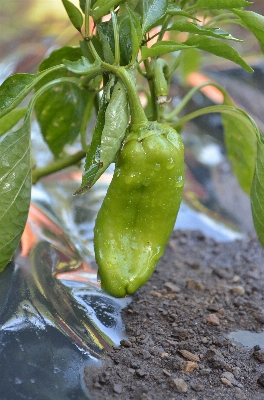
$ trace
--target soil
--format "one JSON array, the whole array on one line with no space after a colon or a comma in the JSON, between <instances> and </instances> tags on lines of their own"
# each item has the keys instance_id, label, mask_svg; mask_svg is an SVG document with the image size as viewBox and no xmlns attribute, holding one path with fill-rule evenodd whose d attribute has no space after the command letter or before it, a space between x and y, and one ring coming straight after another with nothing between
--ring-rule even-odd
<instances>
[{"instance_id":1,"label":"soil","mask_svg":"<svg viewBox=\"0 0 264 400\"><path fill-rule=\"evenodd\" d=\"M104 354L102 367L85 367L85 382L93 400L113 399L128 400L182 400L237 399L264 400L264 350L257 342L246 348L227 337L228 333L240 330L245 331L260 332L264 331L264 264L264 250L255 238L221 244L197 231L174 231L165 252L149 282L132 297L132 301L123 312L123 320L126 326L127 338L109 352Z\"/></svg>"}]
</instances>

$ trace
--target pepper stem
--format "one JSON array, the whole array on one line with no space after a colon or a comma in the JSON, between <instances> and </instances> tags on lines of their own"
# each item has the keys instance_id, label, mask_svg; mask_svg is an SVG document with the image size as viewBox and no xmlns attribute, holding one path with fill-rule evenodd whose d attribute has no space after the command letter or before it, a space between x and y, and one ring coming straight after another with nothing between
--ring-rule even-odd
<instances>
[{"instance_id":1,"label":"pepper stem","mask_svg":"<svg viewBox=\"0 0 264 400\"><path fill-rule=\"evenodd\" d=\"M131 130L136 130L143 125L148 125L148 120L146 116L143 108L140 101L134 80L128 71L123 67L118 67L102 62L102 67L114 73L122 82L125 87L127 94L129 102L131 118Z\"/></svg>"},{"instance_id":2,"label":"pepper stem","mask_svg":"<svg viewBox=\"0 0 264 400\"><path fill-rule=\"evenodd\" d=\"M135 130L139 127L145 124L148 124L148 120L146 116L143 108L140 101L136 87L135 83L132 77L127 71L126 69L121 67L118 72L118 76L122 81L126 89L129 101L131 117L131 130Z\"/></svg>"}]
</instances>

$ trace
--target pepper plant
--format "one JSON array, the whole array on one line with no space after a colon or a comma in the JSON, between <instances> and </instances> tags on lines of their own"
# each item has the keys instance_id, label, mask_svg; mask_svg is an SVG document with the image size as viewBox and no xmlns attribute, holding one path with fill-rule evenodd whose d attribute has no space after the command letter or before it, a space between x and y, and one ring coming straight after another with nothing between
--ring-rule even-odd
<instances>
[{"instance_id":1,"label":"pepper plant","mask_svg":"<svg viewBox=\"0 0 264 400\"><path fill-rule=\"evenodd\" d=\"M209 53L237 64L249 73L254 71L231 44L240 41L222 28L237 23L252 32L264 51L264 17L246 9L251 3L244 0L79 0L79 8L68 0L61 0L73 26L80 33L80 42L74 47L66 46L54 51L42 61L36 74L18 74L8 77L0 89L0 270L8 264L18 245L26 223L30 202L31 186L44 176L78 163L84 159L82 182L75 195L80 195L90 189L111 163L116 163L114 176L95 223L95 253L103 289L114 296L121 297L134 292L149 279L172 231L181 201L184 178L183 144L176 130L195 117L211 113L221 113L227 152L234 171L243 190L250 195L254 225L260 241L264 246L264 141L257 125L247 113L234 105L226 90L216 83L207 82L191 89L174 110L168 98L171 80L188 61L191 68L192 55ZM53 155L53 162L41 168L31 166L31 146L30 142L31 118L34 111L44 139ZM180 117L180 113L192 96L206 85L214 85L223 95L223 104L206 107ZM141 104L136 83L140 77L141 83L145 80L144 90L148 101L144 110ZM91 142L87 142L87 125L93 115L97 115ZM67 154L68 143L81 142L81 149L74 154ZM19 105L30 93L31 98L26 108Z\"/></svg>"}]
</instances>

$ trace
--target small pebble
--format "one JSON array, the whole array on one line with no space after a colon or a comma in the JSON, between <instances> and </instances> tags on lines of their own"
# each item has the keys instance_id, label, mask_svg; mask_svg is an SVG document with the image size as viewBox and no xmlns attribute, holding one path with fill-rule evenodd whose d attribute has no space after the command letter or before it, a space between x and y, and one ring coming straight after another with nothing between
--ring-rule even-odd
<instances>
[{"instance_id":1,"label":"small pebble","mask_svg":"<svg viewBox=\"0 0 264 400\"><path fill-rule=\"evenodd\" d=\"M196 259L190 258L185 258L184 263L188 266L193 269L199 269L200 267L200 261Z\"/></svg>"},{"instance_id":2,"label":"small pebble","mask_svg":"<svg viewBox=\"0 0 264 400\"><path fill-rule=\"evenodd\" d=\"M175 327L173 331L173 336L175 336L178 340L183 341L188 339L194 337L193 331L181 328Z\"/></svg>"},{"instance_id":3,"label":"small pebble","mask_svg":"<svg viewBox=\"0 0 264 400\"><path fill-rule=\"evenodd\" d=\"M214 270L213 268L213 273L218 276L218 277L222 279L226 279L231 280L233 278L233 274L232 271L227 270L229 269L219 268L220 269L215 268Z\"/></svg>"},{"instance_id":4,"label":"small pebble","mask_svg":"<svg viewBox=\"0 0 264 400\"><path fill-rule=\"evenodd\" d=\"M186 284L186 288L189 289L193 290L204 291L204 285L199 281L192 279L188 279L190 280L187 280Z\"/></svg>"},{"instance_id":5,"label":"small pebble","mask_svg":"<svg viewBox=\"0 0 264 400\"><path fill-rule=\"evenodd\" d=\"M128 371L133 374L135 371L136 370L132 368L128 368Z\"/></svg>"},{"instance_id":6,"label":"small pebble","mask_svg":"<svg viewBox=\"0 0 264 400\"><path fill-rule=\"evenodd\" d=\"M262 373L257 380L258 383L263 387L264 387L264 373Z\"/></svg>"},{"instance_id":7,"label":"small pebble","mask_svg":"<svg viewBox=\"0 0 264 400\"><path fill-rule=\"evenodd\" d=\"M242 286L235 286L231 288L231 291L235 294L240 295L244 295L245 293L245 288Z\"/></svg>"},{"instance_id":8,"label":"small pebble","mask_svg":"<svg viewBox=\"0 0 264 400\"><path fill-rule=\"evenodd\" d=\"M121 394L123 389L121 384L114 384L113 387L113 391L118 394Z\"/></svg>"},{"instance_id":9,"label":"small pebble","mask_svg":"<svg viewBox=\"0 0 264 400\"><path fill-rule=\"evenodd\" d=\"M140 362L138 361L132 360L130 363L130 367L134 369L135 369L139 368Z\"/></svg>"},{"instance_id":10,"label":"small pebble","mask_svg":"<svg viewBox=\"0 0 264 400\"><path fill-rule=\"evenodd\" d=\"M179 378L175 378L177 379L172 380L173 385L174 385L178 392L182 393L186 393L188 391L188 387L186 383L183 379Z\"/></svg>"},{"instance_id":11,"label":"small pebble","mask_svg":"<svg viewBox=\"0 0 264 400\"><path fill-rule=\"evenodd\" d=\"M198 366L197 362L189 361L185 361L183 364L183 369L184 373L192 372L193 371L197 368L198 368Z\"/></svg>"},{"instance_id":12,"label":"small pebble","mask_svg":"<svg viewBox=\"0 0 264 400\"><path fill-rule=\"evenodd\" d=\"M242 387L242 386L235 378L233 374L234 373L228 372L224 372L221 376L221 378L225 378L229 381L230 381L232 385L238 387Z\"/></svg>"},{"instance_id":13,"label":"small pebble","mask_svg":"<svg viewBox=\"0 0 264 400\"><path fill-rule=\"evenodd\" d=\"M122 339L120 342L120 344L124 347L131 347L132 345L132 344L129 340L125 339Z\"/></svg>"},{"instance_id":14,"label":"small pebble","mask_svg":"<svg viewBox=\"0 0 264 400\"><path fill-rule=\"evenodd\" d=\"M156 291L153 290L149 292L150 295L154 297L160 297L158 298L162 297L162 294Z\"/></svg>"},{"instance_id":15,"label":"small pebble","mask_svg":"<svg viewBox=\"0 0 264 400\"><path fill-rule=\"evenodd\" d=\"M202 385L198 384L192 384L191 387L194 391L198 392L203 391L203 389Z\"/></svg>"},{"instance_id":16,"label":"small pebble","mask_svg":"<svg viewBox=\"0 0 264 400\"><path fill-rule=\"evenodd\" d=\"M144 370L142 369L137 369L136 371L136 375L141 378L145 376L146 374Z\"/></svg>"},{"instance_id":17,"label":"small pebble","mask_svg":"<svg viewBox=\"0 0 264 400\"><path fill-rule=\"evenodd\" d=\"M264 324L264 312L262 311L260 312L255 314L255 317L258 322L262 324Z\"/></svg>"},{"instance_id":18,"label":"small pebble","mask_svg":"<svg viewBox=\"0 0 264 400\"><path fill-rule=\"evenodd\" d=\"M220 321L218 316L215 314L209 314L206 318L206 322L212 324L210 325L216 326L220 325Z\"/></svg>"},{"instance_id":19,"label":"small pebble","mask_svg":"<svg viewBox=\"0 0 264 400\"><path fill-rule=\"evenodd\" d=\"M103 372L103 373L98 376L98 380L100 384L105 384L109 378L108 374L107 374Z\"/></svg>"},{"instance_id":20,"label":"small pebble","mask_svg":"<svg viewBox=\"0 0 264 400\"><path fill-rule=\"evenodd\" d=\"M217 313L219 316L224 316L226 312L227 311L223 308L220 308Z\"/></svg>"},{"instance_id":21,"label":"small pebble","mask_svg":"<svg viewBox=\"0 0 264 400\"><path fill-rule=\"evenodd\" d=\"M255 351L254 350L253 354L256 359L261 363L264 363L264 350L260 350L262 349Z\"/></svg>"},{"instance_id":22,"label":"small pebble","mask_svg":"<svg viewBox=\"0 0 264 400\"><path fill-rule=\"evenodd\" d=\"M171 282L165 282L164 284L164 288L168 290L169 291L176 293L179 293L181 291L180 287Z\"/></svg>"},{"instance_id":23,"label":"small pebble","mask_svg":"<svg viewBox=\"0 0 264 400\"><path fill-rule=\"evenodd\" d=\"M207 310L213 312L217 312L221 307L217 304L210 304L207 306Z\"/></svg>"},{"instance_id":24,"label":"small pebble","mask_svg":"<svg viewBox=\"0 0 264 400\"><path fill-rule=\"evenodd\" d=\"M206 358L209 365L214 369L227 369L228 367L222 354L215 350L208 350L205 355L205 359Z\"/></svg>"},{"instance_id":25,"label":"small pebble","mask_svg":"<svg viewBox=\"0 0 264 400\"><path fill-rule=\"evenodd\" d=\"M221 377L226 377L224 378L228 379L231 383L234 378L234 375L230 372L225 372L223 373L222 373Z\"/></svg>"},{"instance_id":26,"label":"small pebble","mask_svg":"<svg viewBox=\"0 0 264 400\"><path fill-rule=\"evenodd\" d=\"M222 383L229 387L232 387L233 386L231 382L226 378L225 377L221 377L221 379Z\"/></svg>"},{"instance_id":27,"label":"small pebble","mask_svg":"<svg viewBox=\"0 0 264 400\"><path fill-rule=\"evenodd\" d=\"M208 369L205 368L200 370L200 374L204 376L210 375L211 371L211 369L207 368Z\"/></svg>"},{"instance_id":28,"label":"small pebble","mask_svg":"<svg viewBox=\"0 0 264 400\"><path fill-rule=\"evenodd\" d=\"M240 279L241 281L241 277L238 275L234 275L232 279L230 281L231 283L235 283L239 281Z\"/></svg>"},{"instance_id":29,"label":"small pebble","mask_svg":"<svg viewBox=\"0 0 264 400\"><path fill-rule=\"evenodd\" d=\"M232 370L233 373L236 378L238 378L240 376L241 372L241 368L237 367L233 367Z\"/></svg>"},{"instance_id":30,"label":"small pebble","mask_svg":"<svg viewBox=\"0 0 264 400\"><path fill-rule=\"evenodd\" d=\"M244 392L239 388L235 388L235 399L238 400L246 400L247 398Z\"/></svg>"}]
</instances>

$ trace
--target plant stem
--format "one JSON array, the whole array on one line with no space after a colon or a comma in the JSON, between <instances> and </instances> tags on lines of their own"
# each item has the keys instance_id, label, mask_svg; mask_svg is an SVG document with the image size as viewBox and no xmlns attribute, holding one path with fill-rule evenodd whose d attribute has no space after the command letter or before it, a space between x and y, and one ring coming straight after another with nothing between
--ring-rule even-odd
<instances>
[{"instance_id":1,"label":"plant stem","mask_svg":"<svg viewBox=\"0 0 264 400\"><path fill-rule=\"evenodd\" d=\"M156 90L154 82L154 75L149 61L146 59L144 62L145 67L146 71L146 77L148 81L150 91L151 95L152 108L152 112L153 120L159 120L159 108L156 99Z\"/></svg>"},{"instance_id":2,"label":"plant stem","mask_svg":"<svg viewBox=\"0 0 264 400\"><path fill-rule=\"evenodd\" d=\"M168 96L169 92L169 68L167 63L164 59L160 58L159 57L156 61L154 68L154 78L155 82L156 94L157 98L160 96Z\"/></svg>"},{"instance_id":3,"label":"plant stem","mask_svg":"<svg viewBox=\"0 0 264 400\"><path fill-rule=\"evenodd\" d=\"M112 72L119 78L120 78L126 90L129 102L131 117L131 129L136 130L143 125L148 125L148 120L146 116L143 108L140 101L136 87L136 85L132 77L127 70L123 67L119 67L103 62L101 64L103 68L107 69L108 71Z\"/></svg>"},{"instance_id":4,"label":"plant stem","mask_svg":"<svg viewBox=\"0 0 264 400\"><path fill-rule=\"evenodd\" d=\"M115 54L114 63L115 65L119 65L120 63L120 55L119 36L119 30L116 15L113 9L110 10L111 14L113 27L114 35Z\"/></svg>"},{"instance_id":5,"label":"plant stem","mask_svg":"<svg viewBox=\"0 0 264 400\"><path fill-rule=\"evenodd\" d=\"M199 110L197 110L177 120L169 125L176 129L179 125L180 126L193 119L202 115L213 113L225 113L233 116L241 120L246 123L250 131L253 132L257 139L261 140L262 136L254 120L242 110L233 106L229 105L217 105L215 106L209 106Z\"/></svg>"},{"instance_id":6,"label":"plant stem","mask_svg":"<svg viewBox=\"0 0 264 400\"><path fill-rule=\"evenodd\" d=\"M85 37L88 38L90 37L90 10L91 0L86 0L85 9Z\"/></svg>"},{"instance_id":7,"label":"plant stem","mask_svg":"<svg viewBox=\"0 0 264 400\"><path fill-rule=\"evenodd\" d=\"M161 41L163 39L164 33L165 33L170 21L172 17L171 15L167 15L165 18L164 22L163 23L160 31L159 34L157 41Z\"/></svg>"},{"instance_id":8,"label":"plant stem","mask_svg":"<svg viewBox=\"0 0 264 400\"><path fill-rule=\"evenodd\" d=\"M32 182L33 184L37 183L38 180L43 177L61 170L65 168L75 164L85 157L86 153L85 151L81 150L75 154L56 161L44 167L37 168L32 171Z\"/></svg>"},{"instance_id":9,"label":"plant stem","mask_svg":"<svg viewBox=\"0 0 264 400\"><path fill-rule=\"evenodd\" d=\"M194 95L196 93L202 89L203 87L210 86L216 87L224 96L224 101L226 102L230 101L230 99L225 89L223 88L218 84L214 82L205 82L191 89L185 96L177 107L170 113L165 116L164 116L168 121L172 119L179 114L186 105L191 99Z\"/></svg>"},{"instance_id":10,"label":"plant stem","mask_svg":"<svg viewBox=\"0 0 264 400\"><path fill-rule=\"evenodd\" d=\"M170 66L169 67L169 79L171 78L175 71L178 67L180 65L181 59L181 54L183 53L178 54L180 55L175 56L175 57L172 62Z\"/></svg>"},{"instance_id":11,"label":"plant stem","mask_svg":"<svg viewBox=\"0 0 264 400\"><path fill-rule=\"evenodd\" d=\"M146 72L141 69L139 65L137 65L137 70L141 76L142 75L144 77L148 76L147 75Z\"/></svg>"},{"instance_id":12,"label":"plant stem","mask_svg":"<svg viewBox=\"0 0 264 400\"><path fill-rule=\"evenodd\" d=\"M131 129L135 130L139 127L145 124L148 124L148 120L146 116L140 101L136 87L135 83L131 76L127 71L126 69L121 67L118 74L120 78L125 86L127 93L129 101L131 117Z\"/></svg>"},{"instance_id":13,"label":"plant stem","mask_svg":"<svg viewBox=\"0 0 264 400\"><path fill-rule=\"evenodd\" d=\"M216 16L215 16L208 20L209 21L205 23L204 26L214 26L215 23L220 21L222 22L220 23L225 22L225 18L228 19L230 19L232 16L233 15L229 12L230 13L222 13ZM236 18L234 14L233 16L234 18Z\"/></svg>"}]
</instances>

